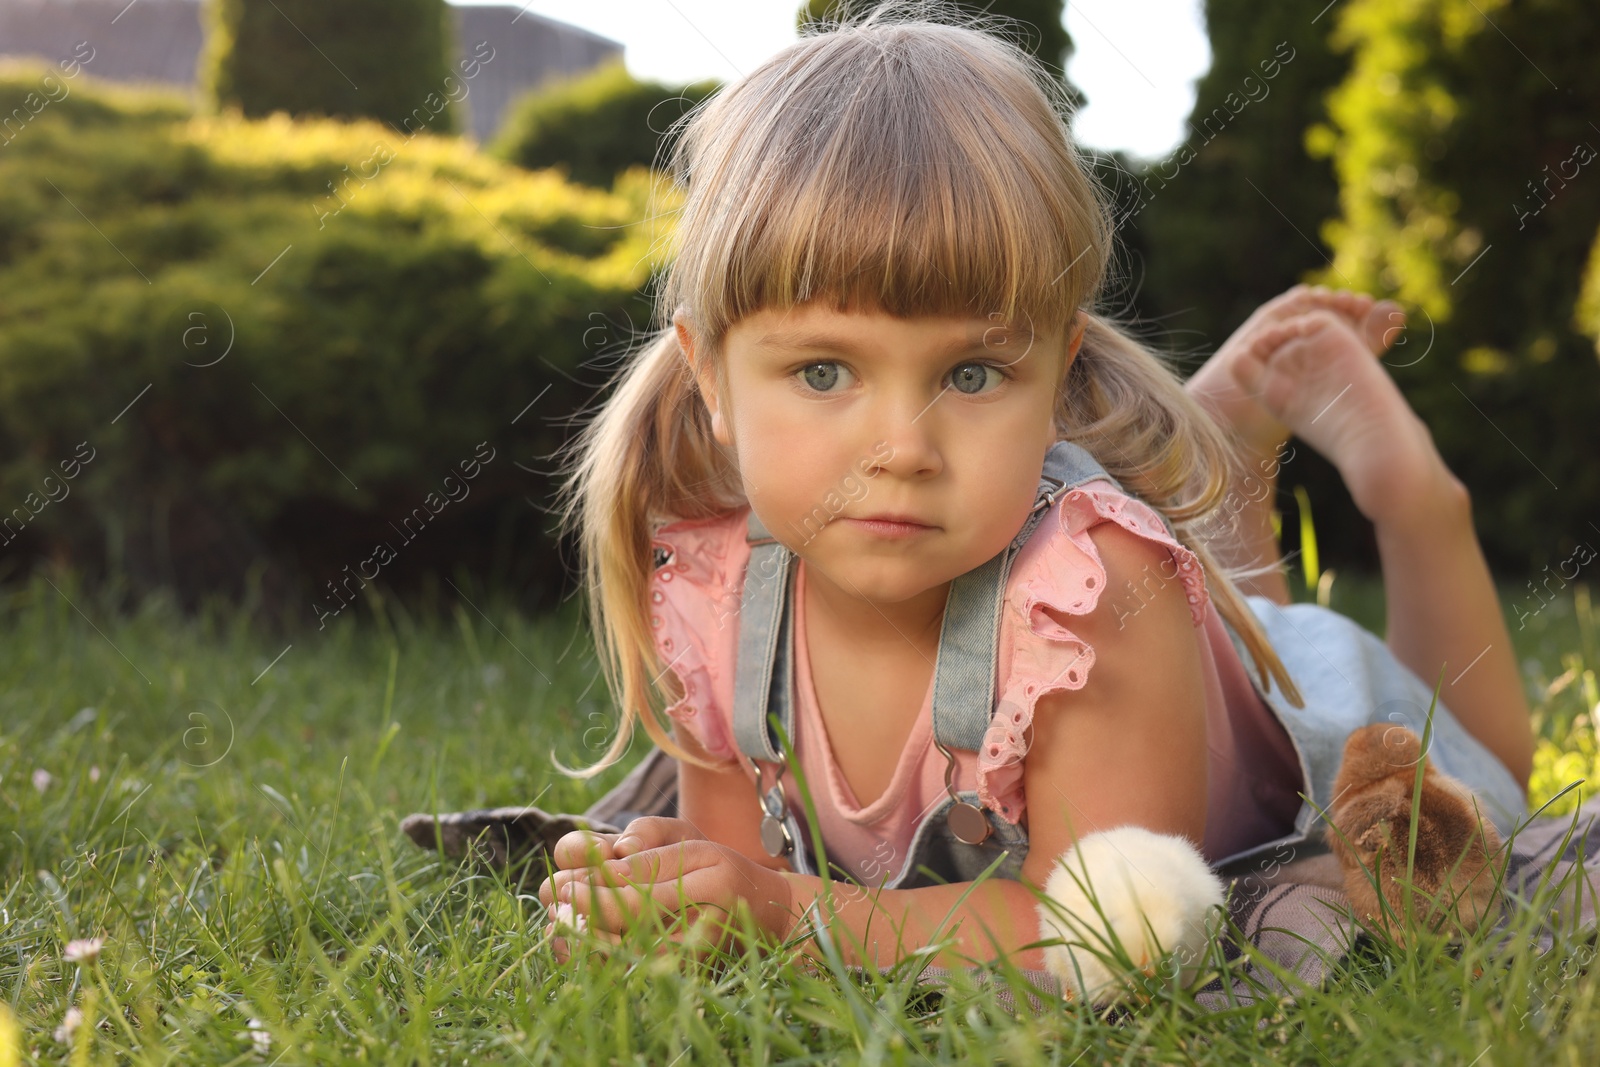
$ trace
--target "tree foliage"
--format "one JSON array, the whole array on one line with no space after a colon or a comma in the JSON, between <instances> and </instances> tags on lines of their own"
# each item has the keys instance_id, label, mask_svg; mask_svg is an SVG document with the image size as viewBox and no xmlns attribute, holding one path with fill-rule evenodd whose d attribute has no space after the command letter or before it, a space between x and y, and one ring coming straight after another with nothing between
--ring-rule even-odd
<instances>
[{"instance_id":1,"label":"tree foliage","mask_svg":"<svg viewBox=\"0 0 1600 1067\"><path fill-rule=\"evenodd\" d=\"M293 115L372 118L413 133L422 127L433 133L456 132L461 125L452 104L459 81L448 66L453 47L448 4L439 0L206 0L207 46L201 61L201 79L210 100L217 106L238 106L247 117L260 117L281 109Z\"/></svg>"},{"instance_id":2,"label":"tree foliage","mask_svg":"<svg viewBox=\"0 0 1600 1067\"><path fill-rule=\"evenodd\" d=\"M664 164L675 122L720 87L716 80L706 80L679 87L633 78L620 61L604 64L585 75L531 91L514 104L490 150L493 155L529 169L561 167L572 181L608 188L615 175L632 166Z\"/></svg>"},{"instance_id":3,"label":"tree foliage","mask_svg":"<svg viewBox=\"0 0 1600 1067\"><path fill-rule=\"evenodd\" d=\"M1575 0L1354 0L1340 9L1334 43L1351 54L1351 72L1329 100L1330 121L1313 132L1313 148L1332 157L1339 179L1341 215L1324 232L1336 254L1320 280L1393 295L1412 311L1411 348L1391 362L1411 401L1428 423L1451 465L1466 474L1479 509L1480 531L1491 554L1520 570L1594 536L1592 506L1600 496L1599 368L1592 342L1595 296L1583 301L1584 277L1600 227L1600 85L1600 8Z\"/></svg>"}]
</instances>

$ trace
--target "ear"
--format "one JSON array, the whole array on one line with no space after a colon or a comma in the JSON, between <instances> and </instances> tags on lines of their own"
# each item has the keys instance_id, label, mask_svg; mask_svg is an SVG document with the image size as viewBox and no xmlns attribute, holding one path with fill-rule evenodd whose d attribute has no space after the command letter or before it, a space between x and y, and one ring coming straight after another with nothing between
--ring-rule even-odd
<instances>
[{"instance_id":1,"label":"ear","mask_svg":"<svg viewBox=\"0 0 1600 1067\"><path fill-rule=\"evenodd\" d=\"M680 307L674 313L672 318L679 345L685 356L695 377L699 391L706 405L711 419L713 436L717 442L731 448L731 436L728 431L722 408L722 398L718 389L715 370L703 350L697 349L686 308Z\"/></svg>"},{"instance_id":2,"label":"ear","mask_svg":"<svg viewBox=\"0 0 1600 1067\"><path fill-rule=\"evenodd\" d=\"M1089 320L1086 312L1079 310L1076 314L1072 323L1061 373L1061 382L1064 383L1071 366L1076 358L1085 337Z\"/></svg>"}]
</instances>

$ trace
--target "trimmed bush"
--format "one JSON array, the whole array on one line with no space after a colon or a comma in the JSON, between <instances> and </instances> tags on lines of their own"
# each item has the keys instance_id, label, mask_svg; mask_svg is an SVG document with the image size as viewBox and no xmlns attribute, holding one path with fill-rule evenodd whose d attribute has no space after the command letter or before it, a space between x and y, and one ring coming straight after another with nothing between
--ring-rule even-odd
<instances>
[{"instance_id":1,"label":"trimmed bush","mask_svg":"<svg viewBox=\"0 0 1600 1067\"><path fill-rule=\"evenodd\" d=\"M574 182L608 188L616 174L630 167L664 164L671 124L720 87L715 79L677 87L634 79L621 62L609 62L586 74L527 93L509 108L500 132L489 148L490 154L527 169L559 168Z\"/></svg>"},{"instance_id":2,"label":"trimmed bush","mask_svg":"<svg viewBox=\"0 0 1600 1067\"><path fill-rule=\"evenodd\" d=\"M438 0L206 0L207 44L201 63L201 80L210 99L218 107L236 106L248 117L263 117L278 109L295 116L314 115L374 119L416 133L419 109L429 133L455 133L461 124L449 103L461 81L447 65L453 51L448 4Z\"/></svg>"},{"instance_id":3,"label":"trimmed bush","mask_svg":"<svg viewBox=\"0 0 1600 1067\"><path fill-rule=\"evenodd\" d=\"M377 580L464 564L555 595L564 574L542 510L550 454L571 432L564 417L590 400L603 376L585 363L648 321L649 199L658 181L645 169L624 174L612 192L572 186L552 172L526 173L485 157L457 138L407 137L374 122L188 116L181 100L81 84L39 113L0 153L0 569L46 555L93 570L123 570L135 586L176 585L183 596L242 586L250 569L284 596L345 579L386 540L398 551ZM16 107L45 75L37 71L0 77L0 110ZM314 622L309 597L293 609ZM479 463L469 485L461 468Z\"/></svg>"}]
</instances>

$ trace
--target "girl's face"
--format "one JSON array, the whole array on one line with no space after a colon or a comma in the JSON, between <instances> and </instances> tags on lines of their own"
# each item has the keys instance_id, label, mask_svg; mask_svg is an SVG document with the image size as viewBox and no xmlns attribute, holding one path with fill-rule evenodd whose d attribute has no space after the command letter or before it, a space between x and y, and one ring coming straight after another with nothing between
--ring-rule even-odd
<instances>
[{"instance_id":1,"label":"girl's face","mask_svg":"<svg viewBox=\"0 0 1600 1067\"><path fill-rule=\"evenodd\" d=\"M812 302L786 310L763 310L734 323L724 339L727 395L720 395L710 360L697 359L686 319L675 319L681 345L695 369L717 441L733 451L750 504L769 532L847 594L883 604L904 602L984 563L1003 549L1018 532L1034 500L1045 453L1056 437L1053 419L1057 395L1083 335L1079 316L1070 341L1059 335L1029 337L1027 325L1006 327L994 320L939 317L900 319L881 312L843 312ZM919 525L889 531L862 521L883 515Z\"/></svg>"}]
</instances>

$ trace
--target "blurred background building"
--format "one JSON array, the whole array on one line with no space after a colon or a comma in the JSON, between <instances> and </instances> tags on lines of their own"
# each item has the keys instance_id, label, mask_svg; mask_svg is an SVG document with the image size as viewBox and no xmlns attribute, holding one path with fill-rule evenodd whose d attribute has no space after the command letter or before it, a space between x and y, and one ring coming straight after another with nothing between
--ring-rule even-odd
<instances>
[{"instance_id":1,"label":"blurred background building","mask_svg":"<svg viewBox=\"0 0 1600 1067\"><path fill-rule=\"evenodd\" d=\"M70 54L77 42L88 41L96 48L92 71L97 77L116 82L174 84L198 93L197 64L205 40L200 0L3 0L0 4L0 58L36 58L53 61ZM623 45L606 37L547 17L523 11L519 4L452 4L455 37L453 62L466 56L482 41L494 48L495 62L484 65L467 102L467 133L485 143L499 127L507 107L517 96L553 79L582 74L609 60L622 60Z\"/></svg>"}]
</instances>

